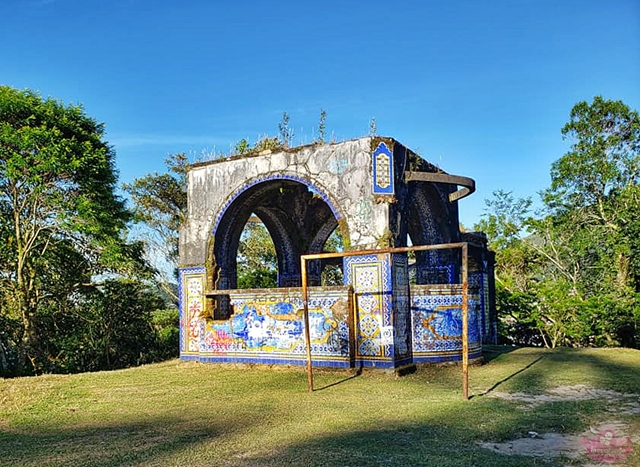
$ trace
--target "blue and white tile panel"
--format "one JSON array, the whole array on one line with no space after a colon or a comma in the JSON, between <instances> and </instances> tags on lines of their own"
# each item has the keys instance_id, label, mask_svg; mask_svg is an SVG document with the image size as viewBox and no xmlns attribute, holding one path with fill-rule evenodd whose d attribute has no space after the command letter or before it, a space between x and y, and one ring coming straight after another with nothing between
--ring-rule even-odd
<instances>
[{"instance_id":1,"label":"blue and white tile panel","mask_svg":"<svg viewBox=\"0 0 640 467\"><path fill-rule=\"evenodd\" d=\"M461 358L462 346L462 297L460 286L411 286L411 309L413 362L418 363L425 362L459 360ZM481 350L480 319L481 317L480 296L471 289L469 295L468 311L469 323L468 331L470 357L480 356Z\"/></svg>"}]
</instances>

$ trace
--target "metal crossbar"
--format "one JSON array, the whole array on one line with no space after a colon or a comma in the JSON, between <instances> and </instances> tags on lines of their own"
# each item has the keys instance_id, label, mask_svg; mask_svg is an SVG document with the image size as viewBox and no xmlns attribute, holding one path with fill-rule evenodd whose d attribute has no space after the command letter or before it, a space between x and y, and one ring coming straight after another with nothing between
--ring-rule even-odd
<instances>
[{"instance_id":1,"label":"metal crossbar","mask_svg":"<svg viewBox=\"0 0 640 467\"><path fill-rule=\"evenodd\" d=\"M462 293L462 356L463 378L463 398L468 401L468 357L469 353L468 346L468 243L464 242L454 243L390 248L370 250L308 254L301 256L301 266L302 294L304 317L305 341L306 345L308 385L309 391L313 393L313 377L309 319L307 275L307 261L331 258L342 258L346 257L393 253L407 253L413 251L421 251L451 249L461 249L462 253L461 265Z\"/></svg>"}]
</instances>

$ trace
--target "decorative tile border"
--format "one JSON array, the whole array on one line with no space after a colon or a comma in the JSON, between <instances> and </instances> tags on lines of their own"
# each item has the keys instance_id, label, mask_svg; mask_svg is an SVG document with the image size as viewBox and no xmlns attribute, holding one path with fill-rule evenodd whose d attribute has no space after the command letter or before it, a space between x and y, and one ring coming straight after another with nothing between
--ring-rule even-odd
<instances>
[{"instance_id":1,"label":"decorative tile border","mask_svg":"<svg viewBox=\"0 0 640 467\"><path fill-rule=\"evenodd\" d=\"M193 353L199 351L199 343L203 328L204 321L202 314L204 307L205 267L193 267L179 269L179 290L178 290L180 310L180 353Z\"/></svg>"},{"instance_id":2,"label":"decorative tile border","mask_svg":"<svg viewBox=\"0 0 640 467\"><path fill-rule=\"evenodd\" d=\"M393 158L393 154L384 142L380 142L376 149L372 152L372 168L373 172L372 176L373 184L373 194L394 195L394 181Z\"/></svg>"}]
</instances>

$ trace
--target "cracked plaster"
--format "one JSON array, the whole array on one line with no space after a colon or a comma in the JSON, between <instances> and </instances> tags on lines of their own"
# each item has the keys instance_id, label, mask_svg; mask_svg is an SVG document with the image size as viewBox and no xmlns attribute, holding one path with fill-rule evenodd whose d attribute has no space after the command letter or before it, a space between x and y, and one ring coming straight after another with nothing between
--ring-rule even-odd
<instances>
[{"instance_id":1,"label":"cracked plaster","mask_svg":"<svg viewBox=\"0 0 640 467\"><path fill-rule=\"evenodd\" d=\"M224 208L229 199L241 192L253 181L272 176L286 176L305 181L328 196L334 208L338 210L346 225L350 236L349 240L351 247L356 249L375 248L379 238L383 237L389 225L389 206L385 203L375 203L372 184L371 137L335 144L315 145L267 154L220 160L195 165L188 173L188 220L180 235L181 266L204 264L206 259L206 245L213 231L215 219Z\"/></svg>"}]
</instances>

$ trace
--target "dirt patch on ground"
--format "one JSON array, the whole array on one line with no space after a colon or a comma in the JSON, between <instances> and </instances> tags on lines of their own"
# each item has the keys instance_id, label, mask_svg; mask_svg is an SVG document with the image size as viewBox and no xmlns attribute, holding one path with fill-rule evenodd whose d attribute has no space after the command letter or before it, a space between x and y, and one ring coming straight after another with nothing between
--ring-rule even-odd
<instances>
[{"instance_id":1,"label":"dirt patch on ground","mask_svg":"<svg viewBox=\"0 0 640 467\"><path fill-rule=\"evenodd\" d=\"M616 402L615 407L611 407L613 412L627 414L640 414L640 394L625 394L610 390L592 388L582 385L577 385L573 386L563 386L549 390L546 394L509 393L493 392L487 395L494 397L533 406L551 402L572 401L582 401L598 399L606 399Z\"/></svg>"},{"instance_id":2,"label":"dirt patch on ground","mask_svg":"<svg viewBox=\"0 0 640 467\"><path fill-rule=\"evenodd\" d=\"M492 450L497 453L508 455L517 455L541 457L549 458L563 456L574 459L588 459L587 448L594 443L604 446L612 443L622 443L627 439L631 441L632 445L637 446L640 441L640 435L631 435L627 434L628 426L620 421L610 421L595 426L584 432L577 435L554 433L542 433L530 432L529 437L511 440L500 443L481 442L481 447ZM606 439L607 433L614 434L614 438ZM622 451L619 458L626 457Z\"/></svg>"},{"instance_id":3,"label":"dirt patch on ground","mask_svg":"<svg viewBox=\"0 0 640 467\"><path fill-rule=\"evenodd\" d=\"M626 457L630 449L640 449L640 433L630 433L628 424L622 421L613 419L601 423L580 434L543 433L529 432L528 436L499 443L481 442L482 447L501 454L530 456L550 458L564 456L568 458L589 460L590 457L598 460L598 453L591 450L598 449L613 452L613 457L617 455L620 460ZM640 394L625 394L614 391L591 388L582 385L558 387L542 394L508 393L492 392L490 396L520 403L527 407L532 407L551 402L566 401L583 401L597 399L606 399L612 402L610 412L622 415L640 415ZM583 465L588 466L604 465L596 462ZM615 460L607 461L607 465L615 465Z\"/></svg>"}]
</instances>

